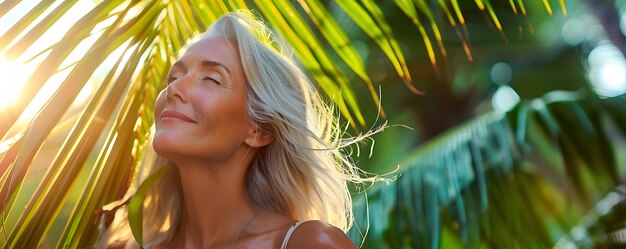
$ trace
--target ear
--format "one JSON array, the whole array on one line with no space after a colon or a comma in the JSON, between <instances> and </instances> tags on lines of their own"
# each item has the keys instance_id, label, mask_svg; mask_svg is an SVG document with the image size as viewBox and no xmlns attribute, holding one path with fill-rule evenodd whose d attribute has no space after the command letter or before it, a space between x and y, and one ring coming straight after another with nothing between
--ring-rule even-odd
<instances>
[{"instance_id":1,"label":"ear","mask_svg":"<svg viewBox=\"0 0 626 249\"><path fill-rule=\"evenodd\" d=\"M266 128L253 123L248 130L248 133L244 141L248 146L255 148L259 148L267 145L271 143L273 139L273 137L269 130L269 129Z\"/></svg>"}]
</instances>

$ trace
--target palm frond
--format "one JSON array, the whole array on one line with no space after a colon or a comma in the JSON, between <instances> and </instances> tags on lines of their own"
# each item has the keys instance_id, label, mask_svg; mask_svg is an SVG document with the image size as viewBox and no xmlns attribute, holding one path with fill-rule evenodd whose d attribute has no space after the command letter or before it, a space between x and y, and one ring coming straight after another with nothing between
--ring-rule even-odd
<instances>
[{"instance_id":1,"label":"palm frond","mask_svg":"<svg viewBox=\"0 0 626 249\"><path fill-rule=\"evenodd\" d=\"M373 220L369 220L370 227L366 242L367 248L384 248L384 244L399 249L405 244L418 248L439 248L439 241L441 225L440 210L454 202L459 204L450 208L465 216L466 210L478 211L487 209L487 185L485 174L489 168L498 171L503 174L512 170L513 164L519 154L510 126L504 114L492 113L478 117L424 145L406 158L400 165L399 178L388 185L377 185L368 190L367 199L361 199L355 203L356 226L348 233L354 241L362 241L360 232L371 216ZM462 193L472 183L475 188L474 193L477 200L470 206L464 207ZM461 229L468 230L467 219L461 218ZM401 236L396 238L384 237L387 233ZM388 232L391 228L395 232ZM411 241L406 240L410 237Z\"/></svg>"},{"instance_id":2,"label":"palm frond","mask_svg":"<svg viewBox=\"0 0 626 249\"><path fill-rule=\"evenodd\" d=\"M68 0L59 2L43 1L35 5L0 37L2 57L37 64L36 69L29 78L18 99L4 114L0 123L0 144L9 148L0 152L0 195L2 215L2 234L0 242L4 247L35 248L44 244L59 247L80 247L89 245L97 232L93 225L96 219L96 211L105 204L120 198L130 182L154 121L152 108L168 69L189 37L203 31L218 17L230 10L240 8L256 9L291 43L307 70L325 93L332 98L345 118L355 126L366 122L352 85L350 72L344 72L338 64L343 63L364 82L377 106L379 99L362 60L343 29L337 23L328 8L314 1L298 1L302 11L288 1L279 1L274 5L261 0L249 4L243 1L153 1L98 1L60 36L59 40L42 49L35 46L42 35L83 2ZM396 72L413 92L420 93L414 86L409 67L381 8L371 0L358 3L338 1L339 5L364 33L375 41L390 61ZM426 1L402 2L413 19L417 20L417 10L428 17L427 22L414 22L423 30L421 34L425 42L433 35L445 57L439 26L430 17ZM59 87L35 117L26 125L19 122L20 117L46 85L62 73L67 73ZM97 89L82 105L74 105L79 92L92 81ZM43 153L58 130L64 131L62 145L55 149L51 156ZM6 0L0 3L0 18L25 1ZM457 1L451 0L451 5L458 21L463 27L465 23ZM51 162L43 173L36 172L33 164L40 161ZM94 37L95 41L83 53L78 46ZM466 28L464 35L460 35L469 58L468 36ZM494 115L483 119L505 129ZM82 59L70 61L71 53L82 53ZM459 196L450 194L446 204ZM451 14L447 14L449 23L455 23ZM434 64L434 49L428 48ZM424 27L431 27L433 34L429 35ZM485 162L497 160L485 155ZM433 192L432 200L438 199L439 193ZM458 179L470 179L468 175L460 175ZM34 56L23 53L34 49ZM104 77L100 77L98 70L105 70ZM451 156L448 160L461 160ZM486 11L491 9L486 1Z\"/></svg>"},{"instance_id":3,"label":"palm frond","mask_svg":"<svg viewBox=\"0 0 626 249\"><path fill-rule=\"evenodd\" d=\"M625 245L624 237L626 237L624 224L626 212L626 195L623 184L613 191L609 193L603 198L586 214L579 221L574 227L557 242L554 248L619 248Z\"/></svg>"},{"instance_id":4,"label":"palm frond","mask_svg":"<svg viewBox=\"0 0 626 249\"><path fill-rule=\"evenodd\" d=\"M604 105L614 105L618 102L623 104L625 97L600 101L593 95L586 96L581 92L553 91L540 98L521 103L507 114L494 112L477 117L449 131L421 146L404 159L398 172L398 179L385 185L381 183L370 188L365 197L360 197L355 203L356 226L348 233L355 243L365 240L364 248L401 248L405 246L416 248L440 248L442 230L453 229L468 248L477 248L481 243L496 248L505 248L514 245L526 248L540 248L553 246L559 237L548 237L552 232L563 234L573 226L563 216L564 212L554 211L562 203L575 202L587 208L618 183L616 163L611 141L605 128L609 118L623 124L626 111L622 108L603 108ZM562 154L562 168L542 165L540 159L556 152ZM553 186L564 182L575 188L573 193L564 192ZM541 151L546 144L551 147L550 151ZM626 135L626 128L621 126L620 132ZM565 175L564 180L553 176ZM527 233L528 227L534 227L533 231ZM369 230L368 236L364 238L364 231ZM575 199L566 201L567 196Z\"/></svg>"}]
</instances>

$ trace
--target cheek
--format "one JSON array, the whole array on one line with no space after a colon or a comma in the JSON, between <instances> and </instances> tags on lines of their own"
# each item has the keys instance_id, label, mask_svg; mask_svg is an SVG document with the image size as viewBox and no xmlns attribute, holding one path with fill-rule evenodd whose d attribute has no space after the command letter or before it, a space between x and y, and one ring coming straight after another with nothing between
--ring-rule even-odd
<instances>
[{"instance_id":1,"label":"cheek","mask_svg":"<svg viewBox=\"0 0 626 249\"><path fill-rule=\"evenodd\" d=\"M198 111L197 116L201 117L201 121L193 134L198 138L202 138L196 142L203 145L201 146L217 153L233 150L242 144L245 137L249 122L246 116L246 107L241 98L214 98L216 99L205 98L209 101L199 102L200 106L196 106L195 110Z\"/></svg>"},{"instance_id":2,"label":"cheek","mask_svg":"<svg viewBox=\"0 0 626 249\"><path fill-rule=\"evenodd\" d=\"M189 91L190 102L186 104L193 112L198 123L191 125L180 123L170 123L159 125L157 119L156 132L153 139L153 147L158 154L165 157L185 155L190 156L198 156L207 158L220 159L228 158L243 143L249 122L246 116L246 110L247 104L244 98L223 94L209 93L201 91ZM165 108L167 102L162 92L155 103L155 116Z\"/></svg>"}]
</instances>

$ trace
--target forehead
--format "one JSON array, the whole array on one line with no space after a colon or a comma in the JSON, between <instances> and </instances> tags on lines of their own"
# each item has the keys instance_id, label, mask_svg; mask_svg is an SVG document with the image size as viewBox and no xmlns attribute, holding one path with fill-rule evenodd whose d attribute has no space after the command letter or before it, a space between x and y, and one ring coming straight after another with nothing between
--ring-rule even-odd
<instances>
[{"instance_id":1,"label":"forehead","mask_svg":"<svg viewBox=\"0 0 626 249\"><path fill-rule=\"evenodd\" d=\"M240 66L239 56L236 45L225 37L215 36L210 36L202 38L191 45L180 59L181 60L205 60L214 61L223 64L229 68L237 70Z\"/></svg>"}]
</instances>

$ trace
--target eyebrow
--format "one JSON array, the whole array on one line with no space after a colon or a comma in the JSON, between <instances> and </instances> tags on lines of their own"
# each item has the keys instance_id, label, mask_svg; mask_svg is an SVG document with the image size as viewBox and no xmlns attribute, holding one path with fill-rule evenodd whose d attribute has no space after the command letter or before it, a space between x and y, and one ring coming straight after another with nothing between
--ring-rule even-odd
<instances>
[{"instance_id":1,"label":"eyebrow","mask_svg":"<svg viewBox=\"0 0 626 249\"><path fill-rule=\"evenodd\" d=\"M201 63L202 66L207 67L221 67L230 74L231 74L231 72L228 67L218 62L207 60L203 60Z\"/></svg>"},{"instance_id":2,"label":"eyebrow","mask_svg":"<svg viewBox=\"0 0 626 249\"><path fill-rule=\"evenodd\" d=\"M220 67L224 69L229 74L231 74L231 72L228 67L227 67L223 64L215 61L205 60L204 59L201 63L201 66L206 67ZM177 67L179 67L185 70L187 70L187 68L183 61L176 61L172 66L172 68Z\"/></svg>"}]
</instances>

